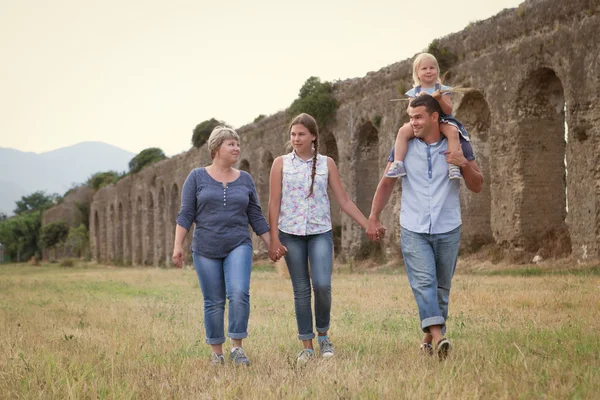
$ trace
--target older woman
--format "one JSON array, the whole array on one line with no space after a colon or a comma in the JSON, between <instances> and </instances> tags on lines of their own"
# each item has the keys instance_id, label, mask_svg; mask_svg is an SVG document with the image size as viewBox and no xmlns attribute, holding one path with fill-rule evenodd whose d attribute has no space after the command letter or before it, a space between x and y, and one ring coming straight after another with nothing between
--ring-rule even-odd
<instances>
[{"instance_id":1,"label":"older woman","mask_svg":"<svg viewBox=\"0 0 600 400\"><path fill-rule=\"evenodd\" d=\"M183 242L193 221L196 225L191 248L195 267L204 299L204 318L206 333L206 341L212 348L211 363L221 365L224 361L222 345L225 341L224 328L224 313L226 297L229 301L229 318L228 335L233 345L229 358L237 365L250 365L249 361L242 348L242 340L247 337L247 330L250 307L249 302L249 291L252 261L252 243L248 227L248 223L269 247L269 227L262 213L253 179L248 173L233 168L240 154L239 137L235 130L225 127L215 127L208 140L208 146L213 162L208 167L192 169L183 186L181 207L177 220L173 258L174 263L179 267L183 264L184 256Z\"/></svg>"}]
</instances>

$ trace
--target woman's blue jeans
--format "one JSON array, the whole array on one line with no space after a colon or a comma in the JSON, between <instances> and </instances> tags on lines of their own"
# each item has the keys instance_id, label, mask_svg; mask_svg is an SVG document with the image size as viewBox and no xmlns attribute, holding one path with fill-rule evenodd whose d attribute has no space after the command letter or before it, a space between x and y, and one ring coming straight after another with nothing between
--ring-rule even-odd
<instances>
[{"instance_id":1,"label":"woman's blue jeans","mask_svg":"<svg viewBox=\"0 0 600 400\"><path fill-rule=\"evenodd\" d=\"M309 340L314 338L312 313L311 308L311 275L315 300L314 304L316 325L317 332L323 333L329 331L331 306L331 281L333 258L333 244L331 231L319 234L303 236L292 235L279 231L280 242L288 249L285 259L291 278L294 295L295 310L300 340ZM310 275L309 272L309 260L310 262Z\"/></svg>"},{"instance_id":2,"label":"woman's blue jeans","mask_svg":"<svg viewBox=\"0 0 600 400\"><path fill-rule=\"evenodd\" d=\"M221 344L225 342L224 329L224 314L226 298L229 300L229 311L228 316L229 320L228 335L231 339L245 339L248 335L247 331L250 308L250 280L252 265L252 249L251 245L243 244L232 250L224 259L212 259L204 257L197 253L193 253L194 266L197 274L204 299L204 320L206 332L206 343L211 344Z\"/></svg>"},{"instance_id":3,"label":"woman's blue jeans","mask_svg":"<svg viewBox=\"0 0 600 400\"><path fill-rule=\"evenodd\" d=\"M417 233L401 228L401 246L409 282L411 287L418 307L422 330L429 333L429 327L433 325L442 325L442 333L445 333L451 283L457 262L461 230L461 226L449 232L441 234L429 234Z\"/></svg>"}]
</instances>

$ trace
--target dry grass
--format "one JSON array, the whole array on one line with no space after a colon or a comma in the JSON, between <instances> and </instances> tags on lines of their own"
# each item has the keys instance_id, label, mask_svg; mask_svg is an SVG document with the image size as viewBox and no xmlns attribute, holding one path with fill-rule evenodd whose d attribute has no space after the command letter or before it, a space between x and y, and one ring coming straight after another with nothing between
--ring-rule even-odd
<instances>
[{"instance_id":1,"label":"dry grass","mask_svg":"<svg viewBox=\"0 0 600 400\"><path fill-rule=\"evenodd\" d=\"M336 346L336 357L328 361L318 360L301 369L294 364L298 349L290 280L281 278L272 266L257 265L252 277L252 306L249 337L244 346L254 365L241 369L228 365L217 369L208 367L209 348L204 342L201 293L193 270L138 269L80 265L75 267L12 265L0 266L0 398L159 398L247 398L251 399L296 398L596 398L600 390L600 278L597 273L529 276L490 276L464 272L455 276L448 336L454 341L455 351L444 363L418 355L419 336L416 308L405 275L394 270L376 273L335 273L331 337Z\"/></svg>"}]
</instances>

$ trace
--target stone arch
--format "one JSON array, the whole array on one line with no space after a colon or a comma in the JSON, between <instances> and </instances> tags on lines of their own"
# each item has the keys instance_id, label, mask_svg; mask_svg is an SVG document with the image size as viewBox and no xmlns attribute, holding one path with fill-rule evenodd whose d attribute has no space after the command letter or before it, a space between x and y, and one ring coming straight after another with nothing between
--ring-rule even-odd
<instances>
[{"instance_id":1,"label":"stone arch","mask_svg":"<svg viewBox=\"0 0 600 400\"><path fill-rule=\"evenodd\" d=\"M124 235L125 246L124 251L124 260L126 264L134 265L134 255L133 242L132 238L134 237L132 232L133 226L133 213L132 204L131 200L128 200L127 205L126 222L125 220L124 227L125 230Z\"/></svg>"},{"instance_id":2,"label":"stone arch","mask_svg":"<svg viewBox=\"0 0 600 400\"><path fill-rule=\"evenodd\" d=\"M268 202L269 198L269 179L270 175L271 167L274 161L274 157L270 151L264 151L261 157L260 170L259 174L253 177L256 182L257 190L263 214L267 215Z\"/></svg>"},{"instance_id":3,"label":"stone arch","mask_svg":"<svg viewBox=\"0 0 600 400\"><path fill-rule=\"evenodd\" d=\"M331 206L331 212L332 232L335 254L340 254L341 250L341 242L342 222L341 215L342 213L340 207L334 199L329 190L328 190ZM324 130L319 133L318 152L329 157L331 157L338 165L339 157L339 152L335 136L331 132Z\"/></svg>"},{"instance_id":4,"label":"stone arch","mask_svg":"<svg viewBox=\"0 0 600 400\"><path fill-rule=\"evenodd\" d=\"M122 264L124 260L123 255L124 245L125 247L124 238L124 222L123 224L124 219L123 206L122 202L119 202L117 209L117 220L115 225L116 233L116 261Z\"/></svg>"},{"instance_id":5,"label":"stone arch","mask_svg":"<svg viewBox=\"0 0 600 400\"><path fill-rule=\"evenodd\" d=\"M148 265L153 265L155 257L154 256L154 252L156 244L155 241L155 233L154 231L155 227L154 220L155 222L154 213L154 199L151 191L148 191L146 198L146 217L144 233L144 247L145 251L143 264Z\"/></svg>"},{"instance_id":6,"label":"stone arch","mask_svg":"<svg viewBox=\"0 0 600 400\"><path fill-rule=\"evenodd\" d=\"M355 166L354 170L355 176L355 202L360 211L365 215L369 215L373 196L376 190L379 180L379 134L378 130L371 121L366 121L360 127L356 136L357 142L355 150ZM371 242L363 235L360 236L361 247L357 255L360 259L367 257L380 248L380 244Z\"/></svg>"},{"instance_id":7,"label":"stone arch","mask_svg":"<svg viewBox=\"0 0 600 400\"><path fill-rule=\"evenodd\" d=\"M246 172L250 174L250 164L248 160L244 159L240 160L239 169Z\"/></svg>"},{"instance_id":8,"label":"stone arch","mask_svg":"<svg viewBox=\"0 0 600 400\"><path fill-rule=\"evenodd\" d=\"M476 157L476 161L482 172L485 181L481 193L473 193L468 190L465 185L461 185L462 234L460 247L468 252L477 250L483 245L494 242L491 224L490 155L489 137L491 124L491 115L488 103L481 92L473 91L464 95L455 114L457 119L462 122L469 133L470 142Z\"/></svg>"},{"instance_id":9,"label":"stone arch","mask_svg":"<svg viewBox=\"0 0 600 400\"><path fill-rule=\"evenodd\" d=\"M522 191L519 207L519 221L523 244L531 251L535 251L545 244L540 242L549 235L562 232L561 236L569 243L562 243L565 255L571 252L570 238L566 232L566 173L565 156L566 152L565 129L565 103L563 86L553 69L541 68L531 73L519 89L519 95L515 103L517 120L516 129L518 146L520 153L519 165Z\"/></svg>"},{"instance_id":10,"label":"stone arch","mask_svg":"<svg viewBox=\"0 0 600 400\"><path fill-rule=\"evenodd\" d=\"M166 259L167 240L166 235L167 226L166 225L166 214L167 210L166 205L166 198L164 186L160 188L158 199L158 204L156 216L157 216L157 227L156 231L157 235L157 241L156 245L158 261L158 265L165 265Z\"/></svg>"},{"instance_id":11,"label":"stone arch","mask_svg":"<svg viewBox=\"0 0 600 400\"><path fill-rule=\"evenodd\" d=\"M108 212L107 207L104 207L104 209L102 215L102 224L101 228L102 236L102 243L101 258L103 262L106 262L108 258Z\"/></svg>"},{"instance_id":12,"label":"stone arch","mask_svg":"<svg viewBox=\"0 0 600 400\"><path fill-rule=\"evenodd\" d=\"M135 219L133 228L134 248L134 263L140 266L143 262L143 242L142 219L142 214L143 204L141 196L138 196L136 201L135 214Z\"/></svg>"},{"instance_id":13,"label":"stone arch","mask_svg":"<svg viewBox=\"0 0 600 400\"><path fill-rule=\"evenodd\" d=\"M116 248L116 224L117 224L114 204L110 204L109 210L109 214L107 230L108 232L108 246L107 244L108 250L107 259L113 264L115 260Z\"/></svg>"},{"instance_id":14,"label":"stone arch","mask_svg":"<svg viewBox=\"0 0 600 400\"><path fill-rule=\"evenodd\" d=\"M175 238L176 221L180 206L180 196L179 189L177 183L173 183L170 191L169 214L169 219L168 223L169 229L168 235L169 239L169 246L173 246ZM167 247L168 251L172 249L172 247Z\"/></svg>"},{"instance_id":15,"label":"stone arch","mask_svg":"<svg viewBox=\"0 0 600 400\"><path fill-rule=\"evenodd\" d=\"M98 210L94 210L94 230L95 252L95 256L96 262L100 262L101 253L100 252L100 220L98 212Z\"/></svg>"}]
</instances>

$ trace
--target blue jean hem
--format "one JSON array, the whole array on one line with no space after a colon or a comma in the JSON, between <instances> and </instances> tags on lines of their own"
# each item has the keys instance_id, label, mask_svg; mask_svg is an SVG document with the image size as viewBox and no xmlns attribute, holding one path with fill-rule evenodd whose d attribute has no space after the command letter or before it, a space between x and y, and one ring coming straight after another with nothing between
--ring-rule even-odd
<instances>
[{"instance_id":1,"label":"blue jean hem","mask_svg":"<svg viewBox=\"0 0 600 400\"><path fill-rule=\"evenodd\" d=\"M228 332L228 336L229 338L238 340L239 339L244 339L248 337L248 333L247 332L241 333L234 333Z\"/></svg>"},{"instance_id":2,"label":"blue jean hem","mask_svg":"<svg viewBox=\"0 0 600 400\"><path fill-rule=\"evenodd\" d=\"M445 326L445 321L443 317L439 316L433 316L435 317L430 317L425 319L421 321L421 327L424 333L425 332L429 332L429 327L434 325L438 325Z\"/></svg>"},{"instance_id":3,"label":"blue jean hem","mask_svg":"<svg viewBox=\"0 0 600 400\"><path fill-rule=\"evenodd\" d=\"M309 333L311 334L299 334L298 337L299 340L310 340L314 339L315 335L314 333Z\"/></svg>"},{"instance_id":4,"label":"blue jean hem","mask_svg":"<svg viewBox=\"0 0 600 400\"><path fill-rule=\"evenodd\" d=\"M225 343L226 340L225 337L221 337L223 338L206 338L206 343L210 345L214 345L221 344Z\"/></svg>"},{"instance_id":5,"label":"blue jean hem","mask_svg":"<svg viewBox=\"0 0 600 400\"><path fill-rule=\"evenodd\" d=\"M318 333L324 333L328 332L328 331L330 327L329 324L327 327L323 328L321 328L317 327L316 329Z\"/></svg>"}]
</instances>

